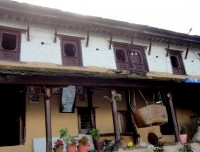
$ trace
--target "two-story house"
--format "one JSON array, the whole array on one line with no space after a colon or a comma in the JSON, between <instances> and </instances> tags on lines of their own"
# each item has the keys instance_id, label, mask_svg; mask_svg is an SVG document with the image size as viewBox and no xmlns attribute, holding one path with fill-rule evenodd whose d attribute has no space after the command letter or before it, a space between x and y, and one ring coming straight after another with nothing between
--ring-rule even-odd
<instances>
[{"instance_id":1,"label":"two-story house","mask_svg":"<svg viewBox=\"0 0 200 152\"><path fill-rule=\"evenodd\" d=\"M143 141L148 142L148 133L153 132L164 141L174 143L179 142L179 126L186 126L188 133L188 138L192 138L195 131L193 127L192 118L199 115L199 84L191 83L186 83L185 78L200 79L200 36L194 36L151 27L96 17L86 16L28 4L5 0L0 0L0 88L1 92L0 113L0 152L36 152L38 147L44 147L47 152L52 151L52 137L58 137L60 128L68 128L71 135L88 134L91 128L99 128L102 139L114 139L116 143L125 147L130 140L137 144L138 134ZM153 124L152 112L146 112L143 116L151 122L146 126L137 124L135 113L140 108L152 105L161 104L166 108L167 118L163 121L161 114L158 123ZM46 145L36 145L43 139Z\"/></svg>"}]
</instances>

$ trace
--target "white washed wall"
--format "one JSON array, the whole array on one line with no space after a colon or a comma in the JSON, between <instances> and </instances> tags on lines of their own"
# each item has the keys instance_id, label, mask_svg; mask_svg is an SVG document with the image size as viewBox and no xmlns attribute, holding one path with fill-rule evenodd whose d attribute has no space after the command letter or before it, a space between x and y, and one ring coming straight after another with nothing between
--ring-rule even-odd
<instances>
[{"instance_id":1,"label":"white washed wall","mask_svg":"<svg viewBox=\"0 0 200 152\"><path fill-rule=\"evenodd\" d=\"M27 41L26 38L27 37L26 33L22 33L21 46L21 54L20 58L21 62L44 62L58 64L62 64L61 57L61 49L60 40L57 36L57 41L58 42L54 43L54 27L51 27L43 25L31 24L30 27L30 41ZM116 65L115 60L113 49L109 50L109 45L108 41L109 39L109 35L102 34L96 33L90 33L89 45L90 46L86 47L86 39L81 40L81 44L83 61L83 66L92 66L105 67L113 69L116 69ZM135 39L134 40L133 44L144 45L148 47L145 51L149 69L150 72L161 72L172 73L171 63L169 57L166 57L166 52L165 48L167 48L166 44L157 43L153 42L151 50L151 55L148 55L149 41L143 41ZM184 52L182 54L183 61L186 71L187 75L200 75L200 57L196 54L200 52L200 48L199 50L192 48L189 51L187 59L184 59L185 54L186 50L186 47L180 47L170 46L170 48L179 50ZM27 27L25 23L3 19L0 19L0 25L5 26L26 29ZM70 29L59 28L57 33L66 35L77 36L86 38L86 32L80 31L68 30ZM131 41L130 39L122 37L117 37L113 36L113 41L123 42L130 43ZM44 45L40 44L44 41Z\"/></svg>"}]
</instances>

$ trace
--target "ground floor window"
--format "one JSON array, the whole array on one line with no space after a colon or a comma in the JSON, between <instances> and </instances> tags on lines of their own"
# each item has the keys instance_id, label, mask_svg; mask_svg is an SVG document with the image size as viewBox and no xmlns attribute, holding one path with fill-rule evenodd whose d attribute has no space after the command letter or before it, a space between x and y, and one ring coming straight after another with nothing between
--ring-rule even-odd
<instances>
[{"instance_id":1,"label":"ground floor window","mask_svg":"<svg viewBox=\"0 0 200 152\"><path fill-rule=\"evenodd\" d=\"M95 127L93 125L92 122L95 122L95 111L92 107L92 109L87 107L82 107L78 108L78 115L79 133L84 134L88 134L91 129Z\"/></svg>"}]
</instances>

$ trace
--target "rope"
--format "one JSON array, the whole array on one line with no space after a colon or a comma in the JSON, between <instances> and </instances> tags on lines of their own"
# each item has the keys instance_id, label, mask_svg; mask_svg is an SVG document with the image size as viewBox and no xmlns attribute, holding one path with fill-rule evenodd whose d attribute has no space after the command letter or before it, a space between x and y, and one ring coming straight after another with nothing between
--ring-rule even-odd
<instances>
[{"instance_id":1,"label":"rope","mask_svg":"<svg viewBox=\"0 0 200 152\"><path fill-rule=\"evenodd\" d=\"M150 127L152 127L152 116L150 111L149 106L147 101L140 90L138 89L139 92L143 99L146 103L148 111L150 118Z\"/></svg>"}]
</instances>

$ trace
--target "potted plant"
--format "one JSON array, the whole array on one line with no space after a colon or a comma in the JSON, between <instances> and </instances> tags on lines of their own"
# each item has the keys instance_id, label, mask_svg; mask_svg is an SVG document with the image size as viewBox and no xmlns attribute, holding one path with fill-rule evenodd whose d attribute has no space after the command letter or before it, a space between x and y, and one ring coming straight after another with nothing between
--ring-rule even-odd
<instances>
[{"instance_id":1,"label":"potted plant","mask_svg":"<svg viewBox=\"0 0 200 152\"><path fill-rule=\"evenodd\" d=\"M182 126L181 126L180 130L180 134L179 135L180 141L182 144L187 143L187 135L186 128Z\"/></svg>"},{"instance_id":2,"label":"potted plant","mask_svg":"<svg viewBox=\"0 0 200 152\"><path fill-rule=\"evenodd\" d=\"M59 131L60 133L60 139L61 137L66 145L67 152L76 152L76 142L77 144L75 137L69 135L68 130L67 128L64 128Z\"/></svg>"},{"instance_id":3,"label":"potted plant","mask_svg":"<svg viewBox=\"0 0 200 152\"><path fill-rule=\"evenodd\" d=\"M90 129L90 134L91 134L93 138L93 142L94 144L95 150L99 151L103 150L104 142L104 140L101 140L100 137L100 131L98 129L94 128L93 127L91 131Z\"/></svg>"},{"instance_id":4,"label":"potted plant","mask_svg":"<svg viewBox=\"0 0 200 152\"><path fill-rule=\"evenodd\" d=\"M63 152L63 149L64 143L59 137L54 143L54 149L53 147L54 152Z\"/></svg>"},{"instance_id":5,"label":"potted plant","mask_svg":"<svg viewBox=\"0 0 200 152\"><path fill-rule=\"evenodd\" d=\"M89 145L90 147L89 140L86 136L82 136L78 141L78 147L77 145L78 149L78 152L88 152L88 147Z\"/></svg>"}]
</instances>

